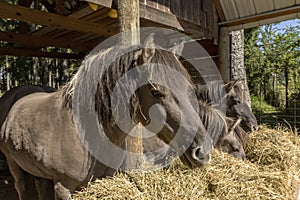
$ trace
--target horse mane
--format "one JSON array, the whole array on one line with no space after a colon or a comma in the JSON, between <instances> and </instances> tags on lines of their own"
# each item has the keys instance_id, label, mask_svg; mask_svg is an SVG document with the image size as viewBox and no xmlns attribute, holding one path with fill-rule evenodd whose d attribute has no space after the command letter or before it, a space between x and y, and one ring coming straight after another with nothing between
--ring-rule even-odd
<instances>
[{"instance_id":1,"label":"horse mane","mask_svg":"<svg viewBox=\"0 0 300 200\"><path fill-rule=\"evenodd\" d=\"M199 100L200 99L206 101L207 101L214 104L219 103L224 100L225 95L226 97L226 92L224 87L224 83L221 81L213 81L204 85L198 84L196 86L196 94Z\"/></svg>"},{"instance_id":2,"label":"horse mane","mask_svg":"<svg viewBox=\"0 0 300 200\"><path fill-rule=\"evenodd\" d=\"M199 116L212 139L213 139L214 145L217 143L221 134L224 134L224 130L228 131L226 120L226 115L221 110L217 109L215 105L206 101L200 100L199 101Z\"/></svg>"},{"instance_id":3,"label":"horse mane","mask_svg":"<svg viewBox=\"0 0 300 200\"><path fill-rule=\"evenodd\" d=\"M62 89L63 93L64 105L67 107L72 108L72 103L75 87L79 87L82 92L89 91L92 87L96 87L94 97L95 105L92 106L98 115L98 120L101 122L111 123L112 117L112 98L113 91L119 79L132 69L141 64L141 59L137 59L135 53L144 49L140 46L126 47L116 46L118 47L112 47L108 49L96 52L94 51L85 58L78 71L69 83ZM155 52L150 62L168 66L177 71L187 78L188 81L193 85L189 75L185 68L181 64L173 53L160 48L155 48ZM177 81L176 77L172 76L165 67L160 67L159 71L151 70L151 77L173 85L180 88L182 84ZM124 102L130 97L130 111L133 119L139 109L139 97L134 93L131 97L130 94L125 94L125 96L119 95L117 101ZM124 91L128 91L125 89L138 89L134 87L138 81L138 75L135 81L131 79L125 87ZM87 76L87 74L90 74L94 77ZM89 103L87 104L92 104L92 99ZM82 85L81 82L87 82ZM120 113L115 111L122 115L122 110Z\"/></svg>"}]
</instances>

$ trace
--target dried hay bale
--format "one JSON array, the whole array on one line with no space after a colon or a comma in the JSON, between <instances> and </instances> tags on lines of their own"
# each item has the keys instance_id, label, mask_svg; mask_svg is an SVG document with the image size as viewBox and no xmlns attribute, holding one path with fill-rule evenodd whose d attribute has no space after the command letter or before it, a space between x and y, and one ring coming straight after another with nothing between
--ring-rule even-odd
<instances>
[{"instance_id":1,"label":"dried hay bale","mask_svg":"<svg viewBox=\"0 0 300 200\"><path fill-rule=\"evenodd\" d=\"M118 174L111 178L106 178L89 183L88 187L76 193L72 198L77 200L94 199L197 199L201 200L208 199L267 199L295 200L298 188L299 190L300 167L300 137L287 129L279 128L275 130L261 126L259 131L255 132L250 135L250 142L246 149L248 160L244 161L239 160L216 150L213 154L212 163L204 167L192 170L185 167L178 159L167 168L156 171L140 173L134 173Z\"/></svg>"}]
</instances>

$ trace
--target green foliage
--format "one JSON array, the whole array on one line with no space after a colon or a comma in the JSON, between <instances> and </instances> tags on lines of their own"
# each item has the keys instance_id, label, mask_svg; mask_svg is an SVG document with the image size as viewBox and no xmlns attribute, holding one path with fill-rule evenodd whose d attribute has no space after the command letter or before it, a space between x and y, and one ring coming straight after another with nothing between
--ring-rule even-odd
<instances>
[{"instance_id":1,"label":"green foliage","mask_svg":"<svg viewBox=\"0 0 300 200\"><path fill-rule=\"evenodd\" d=\"M300 46L299 48L300 40L300 22L296 26L294 26L278 29L273 24L251 29L246 31L245 32L245 63L249 87L251 93L257 96L261 96L265 101L278 107L282 107L286 105L285 101L289 102L296 92L299 91L300 85L300 81L298 77L300 72Z\"/></svg>"},{"instance_id":2,"label":"green foliage","mask_svg":"<svg viewBox=\"0 0 300 200\"><path fill-rule=\"evenodd\" d=\"M80 65L80 60L53 59L45 58L17 57L5 55L0 55L0 93L6 91L7 88L19 85L30 84L45 84L50 85L54 87L61 87L64 83L68 81L71 75L76 72L77 69ZM0 18L0 31L11 32L20 32L20 22L16 20L8 19L4 18ZM53 48L43 48L42 51L52 52L73 53L71 49L60 49L51 47ZM16 44L0 41L0 47L11 48ZM45 10L41 3L35 0L32 6L36 9ZM34 24L29 24L29 32L37 30L41 27ZM18 1L12 0L0 0L1 2L6 3L10 3L14 4Z\"/></svg>"},{"instance_id":3,"label":"green foliage","mask_svg":"<svg viewBox=\"0 0 300 200\"><path fill-rule=\"evenodd\" d=\"M279 112L279 111L276 107L272 106L265 101L262 97L259 97L251 95L251 100L252 104L251 104L253 112L255 115L264 114L270 114Z\"/></svg>"}]
</instances>

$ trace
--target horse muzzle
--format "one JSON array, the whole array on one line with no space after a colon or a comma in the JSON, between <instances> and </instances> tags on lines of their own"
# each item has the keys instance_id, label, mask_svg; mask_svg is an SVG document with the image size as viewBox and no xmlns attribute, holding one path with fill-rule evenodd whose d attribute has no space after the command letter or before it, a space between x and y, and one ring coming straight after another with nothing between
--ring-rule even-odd
<instances>
[{"instance_id":1,"label":"horse muzzle","mask_svg":"<svg viewBox=\"0 0 300 200\"><path fill-rule=\"evenodd\" d=\"M185 164L191 168L194 168L203 166L209 163L211 159L211 154L213 150L213 142L211 138L207 135L204 139L202 145L198 145L192 144L187 150L180 158L184 164Z\"/></svg>"}]
</instances>

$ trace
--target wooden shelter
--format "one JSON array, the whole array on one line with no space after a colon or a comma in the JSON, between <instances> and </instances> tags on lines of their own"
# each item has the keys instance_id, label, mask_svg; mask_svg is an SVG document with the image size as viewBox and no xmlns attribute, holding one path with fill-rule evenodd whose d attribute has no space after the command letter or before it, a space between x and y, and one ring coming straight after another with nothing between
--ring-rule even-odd
<instances>
[{"instance_id":1,"label":"wooden shelter","mask_svg":"<svg viewBox=\"0 0 300 200\"><path fill-rule=\"evenodd\" d=\"M86 0L82 1L76 0L38 0L42 6L38 8L32 8L32 4L33 0L19 0L17 4L0 3L0 17L7 20L17 20L20 24L20 28L17 32L0 31L0 40L2 44L7 43L11 43L10 48L0 46L0 54L5 55L77 59L81 58L103 40L119 32L119 25L117 16L111 15L112 9L118 9L118 0ZM139 9L140 27L146 27L150 26L159 27L165 27L177 30L186 34L197 40L208 52L216 60L219 56L219 67L221 72L225 78L230 64L230 49L229 45L230 41L230 31L266 24L299 17L300 7L300 0L224 0L139 0ZM58 48L56 52L49 52L47 47ZM72 53L67 53L67 49L73 49ZM31 31L30 26L35 26L35 30ZM195 72L191 71L192 76Z\"/></svg>"}]
</instances>

